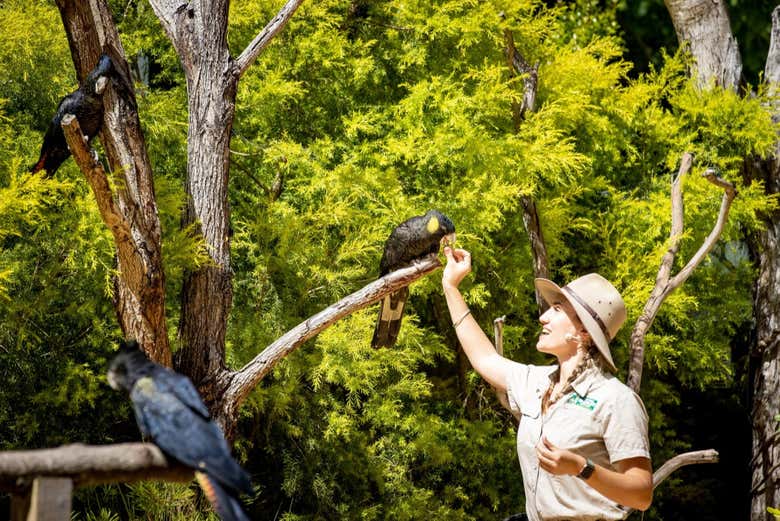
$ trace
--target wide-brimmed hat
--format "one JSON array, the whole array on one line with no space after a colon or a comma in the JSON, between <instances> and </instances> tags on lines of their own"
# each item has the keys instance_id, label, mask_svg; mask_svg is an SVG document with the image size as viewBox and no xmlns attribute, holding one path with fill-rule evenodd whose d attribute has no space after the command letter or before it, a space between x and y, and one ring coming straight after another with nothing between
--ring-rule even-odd
<instances>
[{"instance_id":1,"label":"wide-brimmed hat","mask_svg":"<svg viewBox=\"0 0 780 521\"><path fill-rule=\"evenodd\" d=\"M612 358L609 347L609 343L615 336L626 319L626 310L624 301L615 287L603 277L595 273L591 273L583 276L562 287L547 279L539 278L535 279L535 285L542 298L549 304L559 301L561 297L565 298L573 307L577 315L596 346L605 359L613 370L617 370Z\"/></svg>"}]
</instances>

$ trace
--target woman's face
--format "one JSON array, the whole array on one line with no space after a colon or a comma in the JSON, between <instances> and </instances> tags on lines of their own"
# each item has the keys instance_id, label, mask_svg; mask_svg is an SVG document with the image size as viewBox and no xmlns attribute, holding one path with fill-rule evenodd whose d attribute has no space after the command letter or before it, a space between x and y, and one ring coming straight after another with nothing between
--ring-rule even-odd
<instances>
[{"instance_id":1,"label":"woman's face","mask_svg":"<svg viewBox=\"0 0 780 521\"><path fill-rule=\"evenodd\" d=\"M560 358L576 354L579 340L584 340L587 333L583 330L572 306L569 302L562 298L560 301L551 303L551 305L539 318L542 328L536 347L541 352L552 354ZM567 334L574 338L567 339Z\"/></svg>"}]
</instances>

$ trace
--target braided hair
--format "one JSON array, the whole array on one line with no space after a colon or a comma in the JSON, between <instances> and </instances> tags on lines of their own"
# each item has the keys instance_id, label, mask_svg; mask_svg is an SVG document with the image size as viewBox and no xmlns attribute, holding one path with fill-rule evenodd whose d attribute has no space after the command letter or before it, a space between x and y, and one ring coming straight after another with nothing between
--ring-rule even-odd
<instances>
[{"instance_id":1,"label":"braided hair","mask_svg":"<svg viewBox=\"0 0 780 521\"><path fill-rule=\"evenodd\" d=\"M555 403L572 389L572 383L586 370L593 367L601 370L605 370L605 365L601 354L593 342L588 339L588 344L583 347L584 354L568 378L565 384L561 387L560 391L553 395L553 390L560 378L560 368L554 373L549 386L542 398L542 412L544 413Z\"/></svg>"}]
</instances>

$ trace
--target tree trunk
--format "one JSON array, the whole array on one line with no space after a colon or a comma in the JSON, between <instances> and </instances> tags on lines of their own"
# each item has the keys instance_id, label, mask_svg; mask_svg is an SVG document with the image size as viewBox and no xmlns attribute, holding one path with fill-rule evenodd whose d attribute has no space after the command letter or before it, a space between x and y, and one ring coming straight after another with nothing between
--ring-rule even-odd
<instances>
[{"instance_id":1,"label":"tree trunk","mask_svg":"<svg viewBox=\"0 0 780 521\"><path fill-rule=\"evenodd\" d=\"M680 45L687 45L696 62L694 74L700 87L704 88L712 82L719 86L730 89L736 89L741 75L742 64L736 39L732 35L726 4L721 0L664 0L671 16Z\"/></svg>"},{"instance_id":2,"label":"tree trunk","mask_svg":"<svg viewBox=\"0 0 780 521\"><path fill-rule=\"evenodd\" d=\"M104 1L82 2L71 0L56 0L64 24L78 78L82 81L97 62L102 52L110 55L118 73L103 96L105 109L104 122L100 135L117 187L115 192L94 193L97 199L106 198L101 204L116 205L121 220L126 224L130 231L126 240L116 241L118 274L115 280L114 304L124 337L137 339L145 351L157 362L170 366L171 360L164 310L164 276L161 253L161 231L156 203L152 172L137 111L137 107L123 48L107 5Z\"/></svg>"},{"instance_id":3,"label":"tree trunk","mask_svg":"<svg viewBox=\"0 0 780 521\"><path fill-rule=\"evenodd\" d=\"M752 398L753 446L751 464L753 475L751 487L752 500L751 519L771 519L766 507L780 507L780 426L776 418L780 411L780 300L777 290L780 285L780 209L764 216L765 229L758 232L750 243L752 257L758 266L758 276L755 287L754 314L756 322L756 344L753 348L751 360L756 363L752 376ZM780 194L780 141L777 142L773 158L761 161L746 161L745 173L748 180L756 179L763 180L767 194ZM770 85L770 91L777 95L780 78L780 6L772 14L772 36L766 64L764 78ZM776 102L771 108L774 122L780 122L780 108Z\"/></svg>"},{"instance_id":4,"label":"tree trunk","mask_svg":"<svg viewBox=\"0 0 780 521\"><path fill-rule=\"evenodd\" d=\"M751 466L753 475L751 486L752 502L751 519L771 519L766 507L780 507L780 437L777 417L780 413L780 330L780 300L777 296L777 289L780 285L780 212L775 212L772 221L766 223L767 228L757 234L755 247L751 248L758 255L758 277L755 289L755 312L757 340L751 359L755 365L753 369L752 404L753 444ZM776 170L774 176L774 193L777 193L778 176Z\"/></svg>"},{"instance_id":5,"label":"tree trunk","mask_svg":"<svg viewBox=\"0 0 780 521\"><path fill-rule=\"evenodd\" d=\"M182 306L179 330L182 346L177 355L177 369L189 376L198 387L208 402L219 399L212 384L224 370L225 339L228 317L232 302L232 273L230 263L229 217L228 197L229 147L235 107L235 100L238 77L227 44L228 1L222 0L218 2L193 2L180 11L176 46L179 51L187 82L189 106L188 159L186 182L187 203L184 226L195 223L206 244L211 263L185 275L182 293Z\"/></svg>"},{"instance_id":6,"label":"tree trunk","mask_svg":"<svg viewBox=\"0 0 780 521\"><path fill-rule=\"evenodd\" d=\"M758 270L754 296L754 313L756 320L756 344L753 348L751 359L757 362L752 375L753 456L751 462L753 475L751 491L752 495L751 520L771 519L766 507L780 506L780 442L776 417L780 412L780 346L780 300L776 291L780 284L780 211L763 216L765 228L749 241L750 251ZM681 43L690 42L690 48L698 66L697 78L702 86L712 81L727 88L736 88L741 72L741 64L735 40L732 36L725 5L721 0L665 0ZM779 141L773 158L766 160L748 158L745 162L744 176L747 184L753 180L763 180L767 194L780 193ZM772 17L772 37L764 77L769 84L780 81L780 8L775 8ZM776 122L780 119L780 111L776 105L771 108Z\"/></svg>"},{"instance_id":7,"label":"tree trunk","mask_svg":"<svg viewBox=\"0 0 780 521\"><path fill-rule=\"evenodd\" d=\"M235 100L239 78L285 25L303 0L289 0L235 61L230 55L227 38L229 0L180 2L172 0L150 0L150 4L180 58L187 83L189 118L186 186L187 200L183 226L193 225L205 242L211 262L193 272L186 273L181 296L182 307L179 332L182 345L176 356L175 369L191 378L213 413L221 411L222 396L230 382L230 374L225 367L225 340L228 318L232 303L232 272L230 262L230 238L228 191L229 147L235 108ZM139 132L135 145L143 146L143 137ZM236 418L222 418L223 424Z\"/></svg>"}]
</instances>

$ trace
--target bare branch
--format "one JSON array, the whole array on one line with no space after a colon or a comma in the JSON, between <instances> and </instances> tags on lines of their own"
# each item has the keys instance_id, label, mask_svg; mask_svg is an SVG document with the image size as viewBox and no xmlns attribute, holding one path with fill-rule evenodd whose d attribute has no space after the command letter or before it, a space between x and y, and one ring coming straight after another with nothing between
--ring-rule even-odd
<instances>
[{"instance_id":1,"label":"bare branch","mask_svg":"<svg viewBox=\"0 0 780 521\"><path fill-rule=\"evenodd\" d=\"M523 195L520 198L523 209L523 222L529 238L533 262L533 270L535 278L549 278L549 261L538 212L536 204L532 197ZM540 294L536 290L536 299L539 310L542 311L547 307Z\"/></svg>"},{"instance_id":2,"label":"bare branch","mask_svg":"<svg viewBox=\"0 0 780 521\"><path fill-rule=\"evenodd\" d=\"M128 223L121 214L116 205L112 191L105 172L100 162L95 159L90 151L89 146L83 135L77 118L72 113L63 117L61 125L69 148L75 161L87 179L94 193L101 217L112 233L116 244L131 240L131 231Z\"/></svg>"},{"instance_id":3,"label":"bare branch","mask_svg":"<svg viewBox=\"0 0 780 521\"><path fill-rule=\"evenodd\" d=\"M0 452L0 489L17 493L24 491L36 476L63 477L71 478L76 486L89 486L108 483L137 481L141 480L190 481L193 477L193 470L175 462L169 462L157 446L149 443L125 443L101 446L93 446L81 444L72 444L50 449Z\"/></svg>"},{"instance_id":4,"label":"bare branch","mask_svg":"<svg viewBox=\"0 0 780 521\"><path fill-rule=\"evenodd\" d=\"M653 473L653 489L657 488L660 484L674 472L681 467L694 464L719 463L719 453L712 449L707 450L696 451L685 453L675 456L666 462ZM635 509L629 509L626 509L626 516Z\"/></svg>"},{"instance_id":5,"label":"bare branch","mask_svg":"<svg viewBox=\"0 0 780 521\"><path fill-rule=\"evenodd\" d=\"M238 76L243 75L274 37L283 29L303 0L288 0L282 8L277 14L253 40L236 60L236 65Z\"/></svg>"},{"instance_id":6,"label":"bare branch","mask_svg":"<svg viewBox=\"0 0 780 521\"><path fill-rule=\"evenodd\" d=\"M653 290L645 306L632 331L630 346L631 353L627 385L636 392L640 389L644 358L645 337L663 303L670 293L682 285L711 250L719 239L727 220L731 204L737 193L733 185L717 176L713 170L708 169L704 174L708 181L724 190L723 196L718 216L712 230L698 250L682 270L671 278L671 269L679 249L679 243L683 230L683 207L681 187L680 183L691 167L693 158L691 154L687 153L683 155L679 172L672 185L672 228L670 234L670 246L662 260Z\"/></svg>"},{"instance_id":7,"label":"bare branch","mask_svg":"<svg viewBox=\"0 0 780 521\"><path fill-rule=\"evenodd\" d=\"M497 318L493 320L494 330L494 345L496 350L498 354L503 356L503 328L505 321L506 316L502 316Z\"/></svg>"},{"instance_id":8,"label":"bare branch","mask_svg":"<svg viewBox=\"0 0 780 521\"><path fill-rule=\"evenodd\" d=\"M522 75L524 88L522 103L519 104L513 100L512 105L513 120L515 124L515 129L518 130L525 116L526 112L535 110L535 99L537 91L538 77L538 65L531 66L517 49L514 43L513 35L509 29L504 30L505 50L506 56L511 78Z\"/></svg>"},{"instance_id":9,"label":"bare branch","mask_svg":"<svg viewBox=\"0 0 780 521\"><path fill-rule=\"evenodd\" d=\"M732 203L737 194L735 187L730 183L717 176L713 170L709 169L703 175L708 181L724 190L718 216L715 225L698 250L682 270L678 274L674 276L670 282L670 292L677 288L685 282L692 272L701 262L712 249L719 239L728 218L728 214Z\"/></svg>"},{"instance_id":10,"label":"bare branch","mask_svg":"<svg viewBox=\"0 0 780 521\"><path fill-rule=\"evenodd\" d=\"M414 263L408 267L395 271L369 284L358 291L342 299L296 326L270 345L239 371L225 375L230 380L222 402L222 415L230 419L232 411L237 410L250 391L265 377L278 362L305 342L339 320L377 301L386 295L406 286L439 268L441 264L436 255L432 254Z\"/></svg>"},{"instance_id":11,"label":"bare branch","mask_svg":"<svg viewBox=\"0 0 780 521\"><path fill-rule=\"evenodd\" d=\"M498 354L503 356L503 328L506 316L501 316L493 320L494 330L494 346ZM507 393L506 391L502 391L495 388L493 389L499 402L503 407L515 416L515 418L519 420L519 418L511 408L509 405Z\"/></svg>"},{"instance_id":12,"label":"bare branch","mask_svg":"<svg viewBox=\"0 0 780 521\"><path fill-rule=\"evenodd\" d=\"M715 463L719 463L719 453L714 449L704 450L691 452L680 454L667 461L658 469L653 473L653 488L655 488L673 473L673 472L681 467L694 464Z\"/></svg>"},{"instance_id":13,"label":"bare branch","mask_svg":"<svg viewBox=\"0 0 780 521\"><path fill-rule=\"evenodd\" d=\"M512 115L516 133L520 128L526 113L534 111L538 80L538 65L531 66L516 48L512 32L506 28L504 32L505 50L510 77L522 76L524 88L522 103L518 103L513 99L511 103ZM522 195L520 199L523 210L523 223L529 238L533 260L534 278L549 278L548 256L536 205L532 197L528 195ZM540 294L536 291L536 299L539 310L543 311L546 306Z\"/></svg>"}]
</instances>

